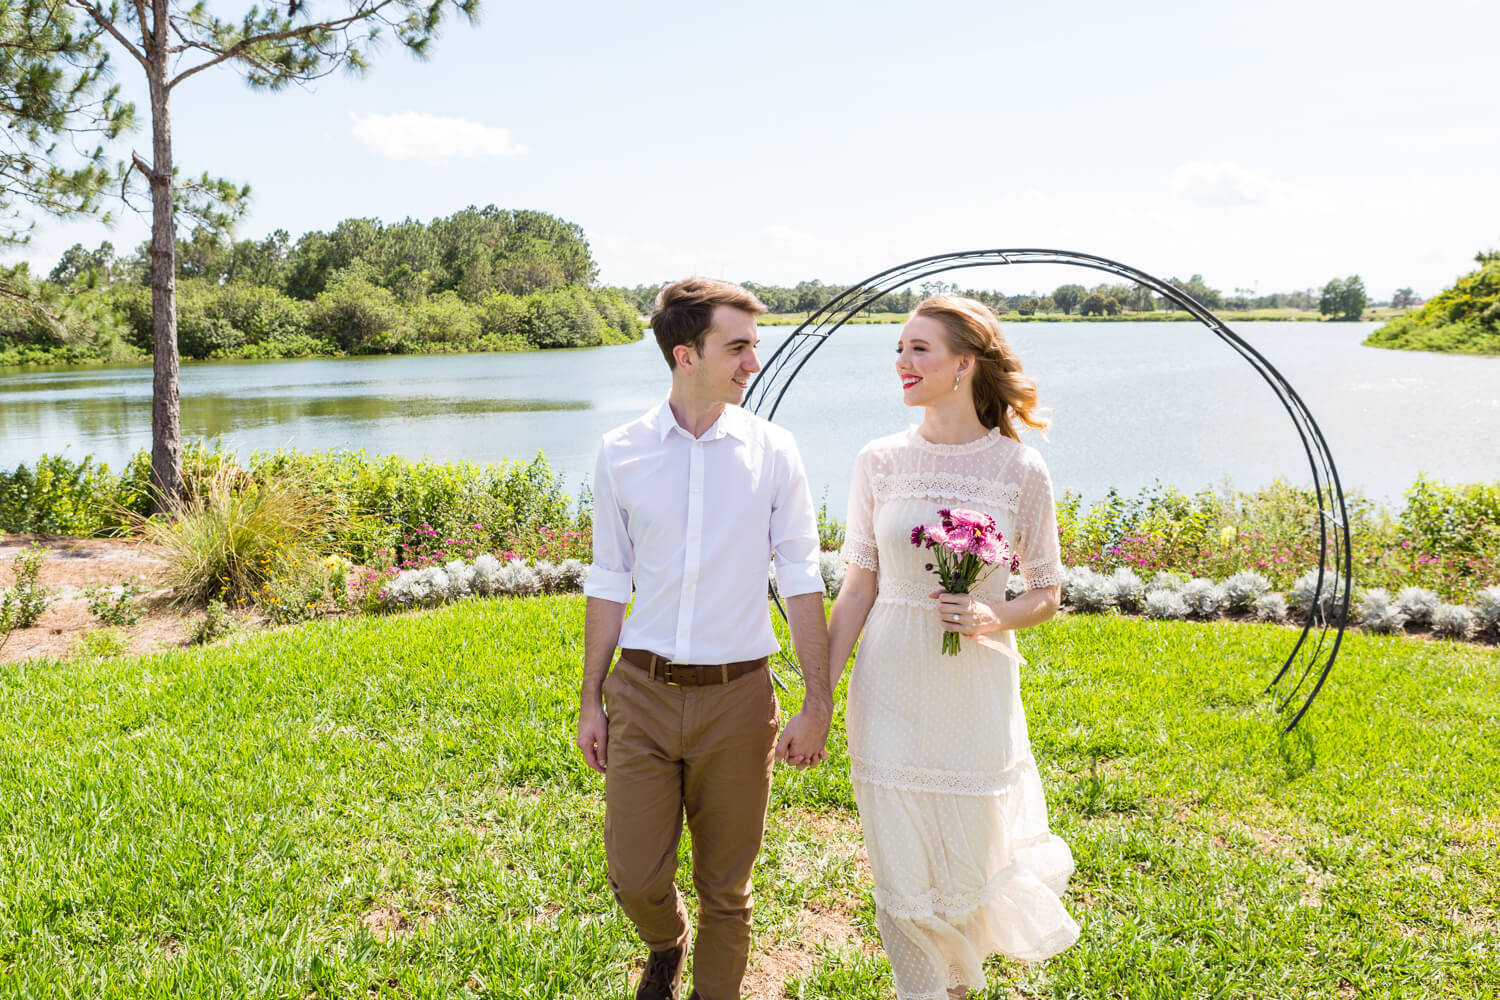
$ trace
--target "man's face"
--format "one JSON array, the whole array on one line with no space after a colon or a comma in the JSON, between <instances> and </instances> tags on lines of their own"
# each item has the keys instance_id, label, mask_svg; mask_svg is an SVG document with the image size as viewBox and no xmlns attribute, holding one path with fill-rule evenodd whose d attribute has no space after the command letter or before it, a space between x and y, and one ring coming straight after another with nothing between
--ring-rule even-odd
<instances>
[{"instance_id":1,"label":"man's face","mask_svg":"<svg viewBox=\"0 0 1500 1000\"><path fill-rule=\"evenodd\" d=\"M701 357L694 357L692 375L701 398L708 403L741 404L751 378L761 368L756 351L759 340L755 317L749 313L731 306L715 306L710 327L704 337Z\"/></svg>"}]
</instances>

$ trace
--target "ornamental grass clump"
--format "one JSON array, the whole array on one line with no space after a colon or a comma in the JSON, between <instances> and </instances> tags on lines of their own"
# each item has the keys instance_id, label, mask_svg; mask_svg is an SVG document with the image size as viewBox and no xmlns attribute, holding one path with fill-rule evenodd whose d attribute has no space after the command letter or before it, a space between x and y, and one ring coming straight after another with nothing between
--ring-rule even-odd
<instances>
[{"instance_id":1,"label":"ornamental grass clump","mask_svg":"<svg viewBox=\"0 0 1500 1000\"><path fill-rule=\"evenodd\" d=\"M1178 595L1186 608L1189 616L1196 619L1210 619L1216 617L1225 603L1224 591L1213 581L1205 578L1196 578L1184 584Z\"/></svg>"},{"instance_id":2,"label":"ornamental grass clump","mask_svg":"<svg viewBox=\"0 0 1500 1000\"><path fill-rule=\"evenodd\" d=\"M1431 614L1430 623L1435 634L1444 638L1457 639L1467 639L1473 632L1476 620L1474 613L1465 606L1445 603L1441 603Z\"/></svg>"},{"instance_id":3,"label":"ornamental grass clump","mask_svg":"<svg viewBox=\"0 0 1500 1000\"><path fill-rule=\"evenodd\" d=\"M1393 601L1388 591L1382 588L1372 588L1363 592L1356 605L1356 612L1359 622L1363 628L1376 633L1392 633L1401 631L1406 624L1407 616L1398 603Z\"/></svg>"},{"instance_id":4,"label":"ornamental grass clump","mask_svg":"<svg viewBox=\"0 0 1500 1000\"><path fill-rule=\"evenodd\" d=\"M295 477L253 481L241 470L228 465L209 474L201 488L168 517L131 517L146 540L164 549L166 564L164 574L175 604L200 604L217 597L229 602L251 600L293 563L312 560L311 550L320 539L335 532L341 516L332 496L315 493Z\"/></svg>"},{"instance_id":5,"label":"ornamental grass clump","mask_svg":"<svg viewBox=\"0 0 1500 1000\"><path fill-rule=\"evenodd\" d=\"M1274 623L1281 623L1285 621L1287 614L1287 605L1285 597L1276 591L1260 595L1253 604L1250 613L1253 619L1259 622Z\"/></svg>"},{"instance_id":6,"label":"ornamental grass clump","mask_svg":"<svg viewBox=\"0 0 1500 1000\"><path fill-rule=\"evenodd\" d=\"M1121 567L1112 572L1107 579L1110 590L1110 602L1124 611L1131 613L1139 613L1142 609L1146 592L1145 585L1134 571L1126 567Z\"/></svg>"},{"instance_id":7,"label":"ornamental grass clump","mask_svg":"<svg viewBox=\"0 0 1500 1000\"><path fill-rule=\"evenodd\" d=\"M1182 597L1173 590L1163 589L1154 589L1147 592L1144 601L1144 611L1147 616L1154 619L1180 620L1188 617L1188 608Z\"/></svg>"},{"instance_id":8,"label":"ornamental grass clump","mask_svg":"<svg viewBox=\"0 0 1500 1000\"><path fill-rule=\"evenodd\" d=\"M1419 625L1431 625L1434 614L1443 603L1441 597L1434 591L1419 587L1413 586L1401 589L1397 597L1397 605L1405 614L1409 622Z\"/></svg>"},{"instance_id":9,"label":"ornamental grass clump","mask_svg":"<svg viewBox=\"0 0 1500 1000\"><path fill-rule=\"evenodd\" d=\"M1271 585L1266 577L1256 571L1242 571L1226 579L1221 585L1226 607L1229 611L1239 614L1249 613L1258 599L1270 591Z\"/></svg>"},{"instance_id":10,"label":"ornamental grass clump","mask_svg":"<svg viewBox=\"0 0 1500 1000\"><path fill-rule=\"evenodd\" d=\"M1500 586L1493 586L1480 591L1475 595L1474 605L1477 634L1500 638Z\"/></svg>"}]
</instances>

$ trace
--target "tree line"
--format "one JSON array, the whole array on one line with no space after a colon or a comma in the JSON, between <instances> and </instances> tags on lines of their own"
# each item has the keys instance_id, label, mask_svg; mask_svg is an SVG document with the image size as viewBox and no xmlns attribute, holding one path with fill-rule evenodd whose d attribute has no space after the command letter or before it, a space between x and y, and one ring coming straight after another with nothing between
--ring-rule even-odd
<instances>
[{"instance_id":1,"label":"tree line","mask_svg":"<svg viewBox=\"0 0 1500 1000\"><path fill-rule=\"evenodd\" d=\"M939 294L961 295L981 301L999 313L1012 313L1022 316L1055 313L1103 316L1177 309L1175 303L1136 283L1062 284L1048 294L1037 291L1011 294L987 289L962 288L958 284L936 280L884 295L862 307L860 314L907 313L922 299ZM1336 319L1358 319L1369 302L1360 276L1331 280L1325 287L1257 295L1252 289L1236 288L1230 295L1208 285L1199 273L1185 280L1173 276L1169 283L1211 309L1233 311L1280 309L1315 309ZM755 292L771 313L811 313L829 304L846 286L813 280L786 287L745 281L743 286ZM639 285L622 291L642 314L649 314L661 285ZM1409 287L1393 294L1392 303L1399 308L1411 307L1419 302Z\"/></svg>"},{"instance_id":2,"label":"tree line","mask_svg":"<svg viewBox=\"0 0 1500 1000\"><path fill-rule=\"evenodd\" d=\"M283 229L262 238L237 240L204 226L176 242L177 340L182 355L189 358L259 358L378 353L419 353L591 346L637 339L642 331L636 308L621 291L592 287L598 269L580 226L543 212L506 210L491 206L467 209L427 223L410 219L390 225L373 218L345 219L329 231L311 231L294 239ZM70 318L60 323L17 304L0 307L0 360L19 361L119 359L150 354L154 346L149 243L121 256L108 241L93 249L76 244L64 253L39 289Z\"/></svg>"}]
</instances>

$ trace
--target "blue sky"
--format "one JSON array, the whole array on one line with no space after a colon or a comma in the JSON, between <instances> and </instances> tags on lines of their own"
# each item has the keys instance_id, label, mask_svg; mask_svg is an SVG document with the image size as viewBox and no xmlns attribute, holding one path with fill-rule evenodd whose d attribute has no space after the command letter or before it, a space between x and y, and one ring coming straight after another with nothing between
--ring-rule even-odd
<instances>
[{"instance_id":1,"label":"blue sky","mask_svg":"<svg viewBox=\"0 0 1500 1000\"><path fill-rule=\"evenodd\" d=\"M1406 284L1431 296L1469 266L1475 250L1500 244L1500 90L1494 78L1500 6L1490 0L1211 3L861 3L849 2L489 4L476 28L450 23L425 64L390 45L364 78L339 76L277 94L252 91L222 68L196 76L174 94L175 155L183 173L209 172L252 185L252 206L236 235L329 228L345 216L431 219L471 204L546 210L585 227L606 283L631 285L694 273L765 282L850 281L921 254L982 247L1045 246L1104 253L1161 276L1200 274L1219 289L1291 290L1358 272L1377 299ZM44 270L73 242L131 247L147 235L146 220L127 215L114 227L43 220L25 257ZM1093 275L1035 268L970 272L962 280L1020 291ZM117 54L118 77L145 113L138 68ZM140 130L121 148L149 151L149 135Z\"/></svg>"}]
</instances>

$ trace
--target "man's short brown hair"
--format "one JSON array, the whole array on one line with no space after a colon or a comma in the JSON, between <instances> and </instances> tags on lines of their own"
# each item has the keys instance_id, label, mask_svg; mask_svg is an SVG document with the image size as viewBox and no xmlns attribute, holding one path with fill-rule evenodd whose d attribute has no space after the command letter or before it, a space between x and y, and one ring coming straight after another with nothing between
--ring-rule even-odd
<instances>
[{"instance_id":1,"label":"man's short brown hair","mask_svg":"<svg viewBox=\"0 0 1500 1000\"><path fill-rule=\"evenodd\" d=\"M658 294L650 321L659 346L669 366L675 368L674 348L679 345L689 346L701 356L704 337L711 325L714 308L721 305L730 306L755 316L765 313L768 309L752 292L737 284L701 277L689 277L664 286Z\"/></svg>"}]
</instances>

